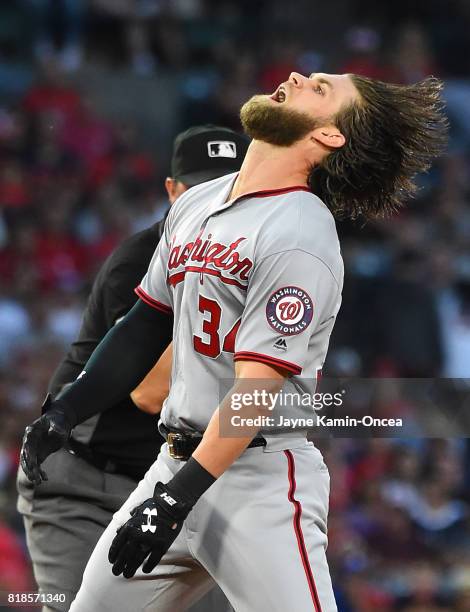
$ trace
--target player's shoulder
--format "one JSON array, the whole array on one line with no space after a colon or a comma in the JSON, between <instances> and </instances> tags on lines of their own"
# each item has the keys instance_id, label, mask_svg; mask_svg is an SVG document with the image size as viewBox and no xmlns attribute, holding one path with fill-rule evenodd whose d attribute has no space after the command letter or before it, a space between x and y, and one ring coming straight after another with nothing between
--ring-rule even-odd
<instances>
[{"instance_id":1,"label":"player's shoulder","mask_svg":"<svg viewBox=\"0 0 470 612\"><path fill-rule=\"evenodd\" d=\"M330 248L339 251L339 240L337 231L336 222L330 210L322 200L317 196L310 192L298 192L298 236L299 244L303 245L306 250L317 251L320 247L322 250Z\"/></svg>"},{"instance_id":2,"label":"player's shoulder","mask_svg":"<svg viewBox=\"0 0 470 612\"><path fill-rule=\"evenodd\" d=\"M320 259L339 274L342 263L340 248L335 219L329 209L321 199L308 190L298 188L281 194L274 199L276 203L274 221L266 226L265 253L276 252L298 249Z\"/></svg>"},{"instance_id":3,"label":"player's shoulder","mask_svg":"<svg viewBox=\"0 0 470 612\"><path fill-rule=\"evenodd\" d=\"M187 214L188 209L194 210L199 206L204 206L211 201L211 198L217 194L234 180L235 172L191 187L178 197L171 207L168 222L169 226L173 226L179 219Z\"/></svg>"}]
</instances>

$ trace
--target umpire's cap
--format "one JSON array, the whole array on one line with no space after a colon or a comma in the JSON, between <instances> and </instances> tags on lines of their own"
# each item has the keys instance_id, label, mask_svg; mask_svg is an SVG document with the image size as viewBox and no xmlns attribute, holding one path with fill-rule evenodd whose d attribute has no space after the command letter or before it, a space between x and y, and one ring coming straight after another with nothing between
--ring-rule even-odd
<instances>
[{"instance_id":1,"label":"umpire's cap","mask_svg":"<svg viewBox=\"0 0 470 612\"><path fill-rule=\"evenodd\" d=\"M174 142L173 153L171 168L172 177L190 187L239 170L245 156L249 143L249 138L230 129L213 125L204 125L190 128L177 136Z\"/></svg>"}]
</instances>

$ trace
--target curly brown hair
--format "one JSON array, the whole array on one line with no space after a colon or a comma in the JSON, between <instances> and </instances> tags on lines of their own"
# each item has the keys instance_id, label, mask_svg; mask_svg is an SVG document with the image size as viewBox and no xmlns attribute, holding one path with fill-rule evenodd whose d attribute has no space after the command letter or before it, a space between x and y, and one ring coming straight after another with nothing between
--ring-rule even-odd
<instances>
[{"instance_id":1,"label":"curly brown hair","mask_svg":"<svg viewBox=\"0 0 470 612\"><path fill-rule=\"evenodd\" d=\"M416 190L414 179L417 173L428 170L433 159L443 153L447 140L448 125L441 95L443 84L438 78L430 77L411 85L390 84L357 75L349 75L359 94L359 99L341 110L334 116L334 122L346 139L344 146L325 157L321 164L313 168L309 176L309 184L312 191L326 203L336 217L365 218L383 217L395 212Z\"/></svg>"}]
</instances>

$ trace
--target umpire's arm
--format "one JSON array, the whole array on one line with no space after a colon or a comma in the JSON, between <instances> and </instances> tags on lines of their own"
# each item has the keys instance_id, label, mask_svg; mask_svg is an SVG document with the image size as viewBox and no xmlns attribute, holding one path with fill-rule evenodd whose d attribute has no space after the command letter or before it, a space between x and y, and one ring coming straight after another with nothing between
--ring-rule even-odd
<instances>
[{"instance_id":1,"label":"umpire's arm","mask_svg":"<svg viewBox=\"0 0 470 612\"><path fill-rule=\"evenodd\" d=\"M130 394L133 402L138 408L144 412L151 414L159 414L162 408L163 404L169 393L173 351L172 344L170 344L152 369L146 376L136 389Z\"/></svg>"},{"instance_id":2,"label":"umpire's arm","mask_svg":"<svg viewBox=\"0 0 470 612\"><path fill-rule=\"evenodd\" d=\"M28 478L37 484L47 478L40 465L48 455L62 447L68 438L73 427L94 415L107 409L130 394L153 366L171 341L171 332L173 325L173 316L170 307L155 308L147 304L142 300L138 301L124 319L110 330L95 350L77 380L66 389L59 398L53 402L47 402L45 413L31 425L26 428L21 455L21 464Z\"/></svg>"}]
</instances>

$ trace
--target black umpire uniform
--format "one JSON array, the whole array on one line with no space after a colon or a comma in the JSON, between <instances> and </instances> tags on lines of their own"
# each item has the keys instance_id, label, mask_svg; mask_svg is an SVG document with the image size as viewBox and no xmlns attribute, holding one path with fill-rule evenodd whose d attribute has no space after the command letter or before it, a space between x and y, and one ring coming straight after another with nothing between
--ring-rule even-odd
<instances>
[{"instance_id":1,"label":"black umpire uniform","mask_svg":"<svg viewBox=\"0 0 470 612\"><path fill-rule=\"evenodd\" d=\"M156 458L163 440L157 430L157 417L140 411L129 398L75 427L69 446L49 456L43 466L48 475L48 481L35 488L20 469L18 475L18 510L23 515L28 545L39 590L51 600L42 610L67 611L80 586L84 569L91 553L105 528ZM106 261L96 277L84 314L80 333L50 381L49 390L55 398L67 384L74 381L103 337L133 306L138 298L133 291L145 274L152 256L162 235L165 218L139 233L122 243ZM185 131L175 139L172 164L172 177L189 187L240 169L248 144L246 138L230 130L213 126L202 126ZM212 593L193 609L207 612L231 609L221 594Z\"/></svg>"}]
</instances>

